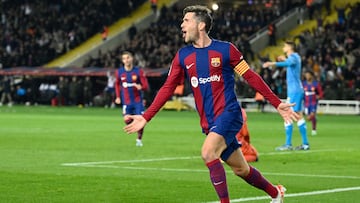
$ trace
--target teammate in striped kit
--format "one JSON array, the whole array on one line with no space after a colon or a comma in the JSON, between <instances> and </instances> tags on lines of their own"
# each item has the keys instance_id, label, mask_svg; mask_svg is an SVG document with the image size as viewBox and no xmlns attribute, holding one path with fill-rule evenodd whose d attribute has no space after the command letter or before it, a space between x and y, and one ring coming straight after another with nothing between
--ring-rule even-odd
<instances>
[{"instance_id":1,"label":"teammate in striped kit","mask_svg":"<svg viewBox=\"0 0 360 203\"><path fill-rule=\"evenodd\" d=\"M299 118L297 121L297 125L301 135L302 141L302 145L295 147L295 150L309 150L310 147L307 135L306 123L303 117L303 107L304 91L301 80L301 59L298 53L295 52L295 46L294 42L290 41L285 41L283 48L283 52L287 55L278 57L279 62L266 62L262 65L265 69L271 66L274 66L286 68L287 94L287 101L290 103L295 103L293 110L298 113ZM276 148L276 150L282 151L287 150L293 150L292 144L293 122L284 122L285 129L285 133L286 137L285 144Z\"/></svg>"},{"instance_id":2,"label":"teammate in striped kit","mask_svg":"<svg viewBox=\"0 0 360 203\"><path fill-rule=\"evenodd\" d=\"M258 74L251 70L240 52L232 43L211 39L208 34L212 25L212 18L209 9L203 6L187 6L183 11L184 17L181 25L184 41L191 44L180 49L176 54L172 62L166 81L160 89L153 102L143 115L127 116L128 120L133 118L133 122L124 127L124 132L133 133L145 126L155 115L172 95L177 85L185 75L191 87L200 119L200 124L203 131L206 135L201 152L202 159L209 170L211 182L221 202L229 202L229 197L224 166L221 163L220 158L231 167L234 173L251 185L266 192L272 199L273 203L283 202L285 189L282 185L275 186L263 177L259 171L247 163L240 149L236 136L243 124L242 112L234 91L234 73L241 75L250 85L258 91L275 107L286 122L294 121L299 117L291 108L292 104L282 103L278 97L274 94Z\"/></svg>"},{"instance_id":3,"label":"teammate in striped kit","mask_svg":"<svg viewBox=\"0 0 360 203\"><path fill-rule=\"evenodd\" d=\"M124 65L124 66L119 68L116 72L116 77L115 88L116 96L115 103L119 104L122 103L123 114L125 123L128 124L133 120L124 118L127 115L141 115L144 113L143 92L144 91L148 90L148 82L142 69L138 67L133 65L133 56L131 52L126 51L121 54L121 59ZM143 146L142 140L143 134L144 129L142 128L137 131L138 134L136 142L136 146Z\"/></svg>"},{"instance_id":4,"label":"teammate in striped kit","mask_svg":"<svg viewBox=\"0 0 360 203\"><path fill-rule=\"evenodd\" d=\"M317 120L316 119L316 114L318 102L318 100L322 98L323 97L323 93L322 88L319 82L315 80L314 79L314 74L313 72L309 70L305 72L305 80L303 81L303 85L305 93L305 99L304 97L305 105L305 114L307 115L307 119L312 122L312 134L313 136L317 134L316 127Z\"/></svg>"}]
</instances>

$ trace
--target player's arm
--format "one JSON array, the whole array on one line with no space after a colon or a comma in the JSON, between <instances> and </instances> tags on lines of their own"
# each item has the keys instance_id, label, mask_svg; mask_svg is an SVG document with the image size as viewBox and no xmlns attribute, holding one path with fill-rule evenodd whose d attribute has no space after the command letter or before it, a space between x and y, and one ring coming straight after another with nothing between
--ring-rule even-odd
<instances>
[{"instance_id":1,"label":"player's arm","mask_svg":"<svg viewBox=\"0 0 360 203\"><path fill-rule=\"evenodd\" d=\"M178 57L178 52L173 61L169 71L168 76L165 82L158 92L155 98L149 108L145 111L143 115L128 115L123 119L131 119L134 121L124 127L124 131L128 133L132 133L136 132L145 126L156 114L161 108L171 97L177 85L181 80L184 75L183 69L181 67Z\"/></svg>"},{"instance_id":2,"label":"player's arm","mask_svg":"<svg viewBox=\"0 0 360 203\"><path fill-rule=\"evenodd\" d=\"M289 57L284 60L285 61L275 62L265 62L263 65L264 68L271 67L271 66L282 67L284 68L289 67L293 64L295 63L295 58L290 56Z\"/></svg>"},{"instance_id":3,"label":"player's arm","mask_svg":"<svg viewBox=\"0 0 360 203\"><path fill-rule=\"evenodd\" d=\"M148 121L152 120L151 119L172 96L175 89L181 80L184 75L184 71L180 65L178 57L179 57L178 52L172 62L168 75L168 76L165 82L158 92L153 102L152 103L143 115L144 118Z\"/></svg>"},{"instance_id":4,"label":"player's arm","mask_svg":"<svg viewBox=\"0 0 360 203\"><path fill-rule=\"evenodd\" d=\"M116 76L115 85L115 91L116 97L115 102L116 104L120 104L121 103L120 94L120 76L118 74L119 71L115 71L115 78Z\"/></svg>"},{"instance_id":5,"label":"player's arm","mask_svg":"<svg viewBox=\"0 0 360 203\"><path fill-rule=\"evenodd\" d=\"M149 89L149 86L148 81L143 70L141 69L139 70L140 78L141 86L141 90L146 91L150 90Z\"/></svg>"},{"instance_id":6,"label":"player's arm","mask_svg":"<svg viewBox=\"0 0 360 203\"><path fill-rule=\"evenodd\" d=\"M234 68L234 71L245 79L251 87L252 87L262 95L263 95L276 109L281 102L281 101L271 90L268 86L259 75L252 70L250 68L245 60L241 60L239 64Z\"/></svg>"},{"instance_id":7,"label":"player's arm","mask_svg":"<svg viewBox=\"0 0 360 203\"><path fill-rule=\"evenodd\" d=\"M252 88L259 92L277 109L279 113L283 118L285 122L292 122L292 120L296 121L299 117L290 107L295 105L291 104L282 103L280 99L275 95L264 81L258 74L251 70L248 64L243 58L242 54L238 51L236 47L232 45L230 49L231 57L230 62L234 67L234 71L245 79Z\"/></svg>"},{"instance_id":8,"label":"player's arm","mask_svg":"<svg viewBox=\"0 0 360 203\"><path fill-rule=\"evenodd\" d=\"M323 91L320 83L318 81L317 84L316 89L317 99L322 99L323 97Z\"/></svg>"}]
</instances>

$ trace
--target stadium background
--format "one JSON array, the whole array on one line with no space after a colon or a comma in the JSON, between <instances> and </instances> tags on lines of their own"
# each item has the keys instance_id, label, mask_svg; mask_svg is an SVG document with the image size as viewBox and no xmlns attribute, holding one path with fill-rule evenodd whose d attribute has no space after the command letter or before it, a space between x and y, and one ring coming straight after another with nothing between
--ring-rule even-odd
<instances>
[{"instance_id":1,"label":"stadium background","mask_svg":"<svg viewBox=\"0 0 360 203\"><path fill-rule=\"evenodd\" d=\"M137 64L144 68L152 90L145 95L149 104L164 80L172 58L178 48L184 45L180 36L181 9L193 1L177 1L163 0L157 2L157 12L152 11L149 1L142 0L134 1L94 1L84 2L80 0L72 2L66 1L55 3L51 1L2 1L2 8L0 59L1 66L0 73L2 81L7 75L11 80L13 98L16 98L16 90L19 86L32 94L30 104L50 104L58 92L56 86L60 76L70 77L77 76L80 89L85 76L90 76L94 86L92 96L102 97L106 81L106 72L115 70L120 64L118 55L126 49L135 53ZM281 98L285 98L286 87L284 71L278 70L265 71L260 68L263 61L275 59L281 52L281 42L285 39L295 39L303 58L303 71L310 69L314 71L321 82L324 90L324 100L336 100L355 101L359 100L360 55L359 46L359 1L342 0L320 1L283 0L233 1L224 0L220 1L197 1L212 8L214 2L218 4L219 9L213 11L215 24L210 36L233 42L245 55L252 68L259 72L275 93ZM236 88L239 98L253 98L255 94L239 77ZM275 42L269 34L269 25L275 26ZM351 106L358 110L359 103L350 103ZM104 40L104 25L109 30ZM185 87L184 97L190 94L189 89ZM78 105L84 105L80 97ZM23 100L14 102L22 104ZM339 15L344 15L342 21Z\"/></svg>"}]
</instances>

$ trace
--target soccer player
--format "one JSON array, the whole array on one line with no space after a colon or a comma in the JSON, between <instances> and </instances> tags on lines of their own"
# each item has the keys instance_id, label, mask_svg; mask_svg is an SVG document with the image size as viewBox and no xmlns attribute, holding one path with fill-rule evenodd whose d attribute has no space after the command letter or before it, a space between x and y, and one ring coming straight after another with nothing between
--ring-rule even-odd
<instances>
[{"instance_id":1,"label":"soccer player","mask_svg":"<svg viewBox=\"0 0 360 203\"><path fill-rule=\"evenodd\" d=\"M141 115L144 113L143 92L148 90L149 85L144 73L140 67L134 66L133 61L133 56L131 52L126 51L121 54L121 58L123 66L118 69L115 74L116 78L115 87L116 96L115 103L118 104L122 103L123 114L125 123L127 124L131 122L131 119L126 119L126 115ZM136 141L136 146L143 146L142 140L144 129L143 127L137 131L138 135Z\"/></svg>"},{"instance_id":2,"label":"soccer player","mask_svg":"<svg viewBox=\"0 0 360 203\"><path fill-rule=\"evenodd\" d=\"M241 150L243 154L246 161L249 162L254 162L258 161L258 153L256 149L250 142L250 134L247 125L247 117L246 113L244 109L242 109L242 113L243 121L242 127L238 133L237 132L236 137L239 142L240 145L241 143Z\"/></svg>"},{"instance_id":3,"label":"soccer player","mask_svg":"<svg viewBox=\"0 0 360 203\"><path fill-rule=\"evenodd\" d=\"M221 163L220 158L231 167L234 173L251 185L266 192L272 199L273 203L283 202L285 189L282 185L275 186L262 176L259 171L247 163L241 151L236 136L243 124L242 112L234 91L234 73L239 74L254 88L258 91L275 107L286 122L297 119L297 115L291 108L294 104L283 103L270 89L257 73L252 71L240 52L232 43L211 39L208 34L212 26L212 21L211 11L205 6L196 5L186 7L183 11L184 16L181 24L182 36L185 42L190 44L178 50L173 60L166 81L160 89L153 102L143 115L130 115L125 118L134 120L123 128L126 133L133 133L144 127L155 115L173 94L174 90L186 73L186 79L190 84L194 97L197 110L200 117L200 123L203 132L206 136L201 151L202 158L209 171L211 182L221 202L225 203L229 202L229 197L224 166Z\"/></svg>"},{"instance_id":4,"label":"soccer player","mask_svg":"<svg viewBox=\"0 0 360 203\"><path fill-rule=\"evenodd\" d=\"M307 119L312 122L312 134L313 136L317 134L316 127L316 122L317 122L316 118L316 114L318 102L318 100L322 98L323 97L323 93L322 88L319 82L314 79L314 73L311 71L307 70L305 73L305 80L303 81L303 85L305 93L305 114L307 115Z\"/></svg>"},{"instance_id":5,"label":"soccer player","mask_svg":"<svg viewBox=\"0 0 360 203\"><path fill-rule=\"evenodd\" d=\"M299 129L302 139L302 145L296 147L295 150L309 150L310 146L308 141L307 134L306 123L302 113L303 107L304 91L301 80L301 58L297 52L295 52L295 46L294 42L290 41L286 41L283 46L283 52L287 55L278 57L279 62L265 62L262 67L267 68L273 66L282 67L286 68L287 94L287 101L290 103L295 103L293 110L298 114L299 118L297 121L297 125ZM281 146L275 149L281 151L288 150L293 150L292 144L293 124L292 122L284 122L286 138L285 144Z\"/></svg>"}]
</instances>

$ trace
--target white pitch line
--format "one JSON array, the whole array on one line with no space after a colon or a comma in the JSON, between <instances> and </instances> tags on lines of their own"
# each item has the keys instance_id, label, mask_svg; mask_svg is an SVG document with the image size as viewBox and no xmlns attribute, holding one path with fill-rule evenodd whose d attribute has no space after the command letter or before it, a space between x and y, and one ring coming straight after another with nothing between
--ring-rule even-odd
<instances>
[{"instance_id":1,"label":"white pitch line","mask_svg":"<svg viewBox=\"0 0 360 203\"><path fill-rule=\"evenodd\" d=\"M63 163L60 165L67 166L76 166L89 165L104 164L123 163L130 163L149 162L163 161L180 160L185 160L199 158L198 156L194 156L190 157L169 157L153 159L149 159L133 160L119 160L109 161L91 162L87 162L69 163Z\"/></svg>"},{"instance_id":2,"label":"white pitch line","mask_svg":"<svg viewBox=\"0 0 360 203\"><path fill-rule=\"evenodd\" d=\"M178 172L189 172L193 173L195 172L204 173L208 173L208 170L204 169L191 169L171 168L164 168L146 167L142 167L122 166L111 165L91 164L87 164L85 165L76 165L76 167L80 167L99 168L112 168L123 169L140 170L157 171ZM306 174L286 173L279 173L263 172L261 173L265 175L280 176L284 176L305 177L325 178L342 179L360 179L360 177L354 176L338 176L328 175L310 174ZM234 172L229 171L225 172L228 174L232 174ZM70 165L65 165L68 166Z\"/></svg>"},{"instance_id":3,"label":"white pitch line","mask_svg":"<svg viewBox=\"0 0 360 203\"><path fill-rule=\"evenodd\" d=\"M60 165L67 166L76 166L87 165L104 164L123 163L130 163L149 162L161 161L180 160L198 159L201 157L199 156L191 156L189 157L169 157L153 159L130 160L119 160L107 161L91 162L87 162L67 163L63 163ZM315 153L331 151L340 151L338 150L330 149L326 149L324 150L320 150L300 151L293 151L279 152L259 153L259 156L274 155L284 155L296 153Z\"/></svg>"},{"instance_id":4,"label":"white pitch line","mask_svg":"<svg viewBox=\"0 0 360 203\"><path fill-rule=\"evenodd\" d=\"M317 195L333 193L351 191L360 190L360 186L358 187L339 188L338 188L326 190L313 191L309 192L293 193L289 194L285 194L286 199L287 198L291 197L306 196ZM232 199L231 202L242 202L259 200L270 199L269 196L259 196L257 197L250 197L246 198ZM213 201L211 202L206 202L209 203L217 203L220 201Z\"/></svg>"}]
</instances>

